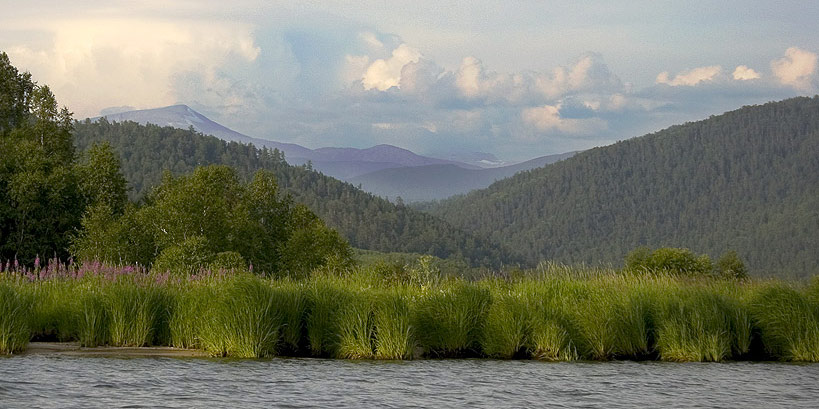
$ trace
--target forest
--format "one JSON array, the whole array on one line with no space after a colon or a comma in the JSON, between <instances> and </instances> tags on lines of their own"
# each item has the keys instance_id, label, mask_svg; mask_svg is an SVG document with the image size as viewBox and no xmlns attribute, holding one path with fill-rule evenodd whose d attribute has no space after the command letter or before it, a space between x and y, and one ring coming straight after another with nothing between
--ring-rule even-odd
<instances>
[{"instance_id":1,"label":"forest","mask_svg":"<svg viewBox=\"0 0 819 409\"><path fill-rule=\"evenodd\" d=\"M36 84L28 73L20 73L11 65L6 53L0 56L0 84L4 90L0 104L0 201L0 258L8 264L39 267L42 259L91 261L120 265L150 266L166 270L195 272L207 268L256 269L257 273L289 275L306 272L330 262L345 265L351 263L352 251L347 241L304 206L293 202L290 196L280 192L274 174L264 169L254 172L251 180L242 183L236 170L223 165L201 166L187 174L175 177L168 171L144 199L137 203L127 199L127 182L121 172L120 156L106 143L94 144L78 154L73 143L74 123L67 108L60 109L49 87Z\"/></svg>"},{"instance_id":2,"label":"forest","mask_svg":"<svg viewBox=\"0 0 819 409\"><path fill-rule=\"evenodd\" d=\"M561 162L518 174L484 189L437 203L424 203L423 208L461 229L489 236L522 252L527 263L549 260L571 263L620 263L626 253L639 246L688 248L715 257L733 249L747 262L750 274L786 277L804 277L814 275L819 261L819 108L819 97L802 97L756 106L749 106L700 121L671 127L655 133L582 152Z\"/></svg>"},{"instance_id":3,"label":"forest","mask_svg":"<svg viewBox=\"0 0 819 409\"><path fill-rule=\"evenodd\" d=\"M86 151L96 143L106 142L120 155L122 172L128 184L130 200L141 200L161 182L165 170L176 176L191 172L198 166L217 164L232 167L240 180L249 180L256 171L265 170L271 172L282 192L292 197L293 202L305 205L328 225L339 232L355 248L378 251L429 254L437 257L462 261L473 266L499 267L503 263L514 263L522 260L506 247L481 236L457 229L435 217L400 204L395 204L365 192L348 183L342 182L315 171L309 166L290 166L279 151L231 142L227 142L189 130L138 124L133 122L113 123L101 119L95 122L87 121L74 123L74 141L79 151Z\"/></svg>"}]
</instances>

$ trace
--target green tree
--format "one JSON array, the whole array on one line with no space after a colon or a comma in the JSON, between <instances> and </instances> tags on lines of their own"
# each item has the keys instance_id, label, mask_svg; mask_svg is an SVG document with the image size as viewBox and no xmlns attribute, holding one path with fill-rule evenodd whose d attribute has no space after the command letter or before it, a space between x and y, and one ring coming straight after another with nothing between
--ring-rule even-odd
<instances>
[{"instance_id":1,"label":"green tree","mask_svg":"<svg viewBox=\"0 0 819 409\"><path fill-rule=\"evenodd\" d=\"M747 269L744 263L740 258L736 251L732 250L729 250L722 255L717 262L716 269L718 274L724 278L739 279L747 278L748 274Z\"/></svg>"},{"instance_id":2,"label":"green tree","mask_svg":"<svg viewBox=\"0 0 819 409\"><path fill-rule=\"evenodd\" d=\"M84 154L84 159L77 167L81 190L91 205L106 205L113 214L120 215L124 212L128 200L127 195L127 182L122 174L119 156L108 143L95 144Z\"/></svg>"},{"instance_id":3,"label":"green tree","mask_svg":"<svg viewBox=\"0 0 819 409\"><path fill-rule=\"evenodd\" d=\"M0 258L14 258L30 264L36 256L66 256L71 234L79 227L86 201L80 190L74 163L71 114L66 108L59 109L55 98L47 86L38 86L28 73L21 74L11 65L6 53L0 53L0 146L0 243Z\"/></svg>"}]
</instances>

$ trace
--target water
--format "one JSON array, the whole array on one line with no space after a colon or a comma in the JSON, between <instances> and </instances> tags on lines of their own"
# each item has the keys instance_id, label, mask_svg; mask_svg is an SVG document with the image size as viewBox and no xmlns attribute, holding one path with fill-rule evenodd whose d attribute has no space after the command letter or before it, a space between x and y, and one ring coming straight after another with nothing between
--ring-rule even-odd
<instances>
[{"instance_id":1,"label":"water","mask_svg":"<svg viewBox=\"0 0 819 409\"><path fill-rule=\"evenodd\" d=\"M819 365L798 365L771 363L681 364L650 362L568 363L547 363L531 361L458 360L435 360L387 362L304 359L239 360L159 358L108 358L35 355L0 358L0 407L83 407L127 408L146 407L441 407L747 407L817 407L819 403Z\"/></svg>"}]
</instances>

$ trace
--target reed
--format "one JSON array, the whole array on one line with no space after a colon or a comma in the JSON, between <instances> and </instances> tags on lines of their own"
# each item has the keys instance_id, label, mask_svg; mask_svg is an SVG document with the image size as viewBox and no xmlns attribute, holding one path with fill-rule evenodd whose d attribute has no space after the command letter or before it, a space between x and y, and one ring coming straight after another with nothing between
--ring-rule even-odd
<instances>
[{"instance_id":1,"label":"reed","mask_svg":"<svg viewBox=\"0 0 819 409\"><path fill-rule=\"evenodd\" d=\"M486 316L482 341L482 349L484 354L494 358L510 359L515 357L530 356L528 348L532 334L532 326L533 322L528 302L521 294L510 290L501 290L493 294L493 299Z\"/></svg>"},{"instance_id":2,"label":"reed","mask_svg":"<svg viewBox=\"0 0 819 409\"><path fill-rule=\"evenodd\" d=\"M573 360L656 359L671 361L722 361L732 359L772 359L819 362L819 278L805 284L776 281L738 281L645 274L545 264L536 270L472 282L451 278L393 280L373 267L348 271L320 271L303 280L262 278L249 273L201 272L194 275L169 277L138 269L91 264L88 271L62 267L46 272L0 273L0 354L21 352L28 340L78 341L83 346L112 345L134 346L165 345L206 350L213 355L252 358L282 355L302 355L355 359L410 359L422 357L489 357L505 359Z\"/></svg>"},{"instance_id":3,"label":"reed","mask_svg":"<svg viewBox=\"0 0 819 409\"><path fill-rule=\"evenodd\" d=\"M657 325L657 348L661 359L668 361L679 361L692 362L710 361L717 362L730 358L734 341L732 333L732 305L725 296L706 286L692 286L673 289L675 291L663 293Z\"/></svg>"},{"instance_id":4,"label":"reed","mask_svg":"<svg viewBox=\"0 0 819 409\"><path fill-rule=\"evenodd\" d=\"M814 286L803 292L783 283L772 283L758 289L752 299L751 304L754 322L760 332L761 340L767 353L774 357L785 360L815 362L819 362L819 306L816 302Z\"/></svg>"},{"instance_id":5,"label":"reed","mask_svg":"<svg viewBox=\"0 0 819 409\"><path fill-rule=\"evenodd\" d=\"M421 297L414 315L414 325L418 330L420 344L428 355L440 357L474 356L480 353L480 341L483 335L483 327L491 300L491 296L489 290L476 285L459 281L446 283Z\"/></svg>"},{"instance_id":6,"label":"reed","mask_svg":"<svg viewBox=\"0 0 819 409\"><path fill-rule=\"evenodd\" d=\"M30 338L29 318L28 313L32 307L32 299L19 291L17 288L9 283L4 282L0 278L0 354L13 354L24 350Z\"/></svg>"},{"instance_id":7,"label":"reed","mask_svg":"<svg viewBox=\"0 0 819 409\"><path fill-rule=\"evenodd\" d=\"M206 311L199 329L203 348L214 355L247 358L267 357L276 355L276 350L282 325L282 316L280 310L276 307L279 301L277 294L269 284L260 278L247 275L240 275L233 279L219 282L222 287L216 293L217 297L211 302L211 307Z\"/></svg>"},{"instance_id":8,"label":"reed","mask_svg":"<svg viewBox=\"0 0 819 409\"><path fill-rule=\"evenodd\" d=\"M404 287L391 288L377 295L373 312L373 320L375 335L375 358L393 360L414 358L417 344L416 328L412 326L412 312L414 308L412 290Z\"/></svg>"},{"instance_id":9,"label":"reed","mask_svg":"<svg viewBox=\"0 0 819 409\"><path fill-rule=\"evenodd\" d=\"M105 301L108 314L109 336L110 344L114 346L144 346L156 344L165 345L169 344L170 332L168 325L171 314L172 301L166 286L159 286L151 280L139 280L131 278L121 278L107 285L105 292Z\"/></svg>"}]
</instances>

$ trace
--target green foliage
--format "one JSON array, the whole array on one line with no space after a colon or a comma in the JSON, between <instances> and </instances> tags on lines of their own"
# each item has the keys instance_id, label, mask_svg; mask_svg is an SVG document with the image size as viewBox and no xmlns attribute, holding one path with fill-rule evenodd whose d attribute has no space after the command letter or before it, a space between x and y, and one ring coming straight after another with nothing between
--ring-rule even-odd
<instances>
[{"instance_id":1,"label":"green foliage","mask_svg":"<svg viewBox=\"0 0 819 409\"><path fill-rule=\"evenodd\" d=\"M806 277L815 274L819 259L819 242L814 237L819 226L819 107L819 97L807 98L802 97L756 106L749 106L701 121L672 127L656 133L581 152L571 158L500 181L487 188L431 206L430 212L458 228L502 242L523 254L527 263L532 265L543 259L567 263L619 263L628 251L642 245L658 247L687 247L698 253L718 255L732 248L744 257L749 274L775 274Z\"/></svg>"},{"instance_id":2,"label":"green foliage","mask_svg":"<svg viewBox=\"0 0 819 409\"><path fill-rule=\"evenodd\" d=\"M654 273L666 273L693 276L703 276L712 274L713 268L710 258L706 255L696 255L690 249L672 248L662 248L652 251L645 247L641 247L629 253L626 258L626 267L631 270L637 272L644 271Z\"/></svg>"},{"instance_id":3,"label":"green foliage","mask_svg":"<svg viewBox=\"0 0 819 409\"><path fill-rule=\"evenodd\" d=\"M112 346L145 346L155 344L167 345L169 341L169 332L168 323L170 312L170 300L163 288L151 283L142 283L127 279L117 281L109 286L106 291L110 342Z\"/></svg>"},{"instance_id":4,"label":"green foliage","mask_svg":"<svg viewBox=\"0 0 819 409\"><path fill-rule=\"evenodd\" d=\"M717 262L716 269L717 272L721 277L733 279L743 279L748 277L747 268L735 251L731 250L722 255Z\"/></svg>"},{"instance_id":5,"label":"green foliage","mask_svg":"<svg viewBox=\"0 0 819 409\"><path fill-rule=\"evenodd\" d=\"M445 357L458 356L476 354L480 349L479 342L482 338L485 319L491 300L490 292L486 289L460 282L442 285L437 291L432 291L424 296L419 302L415 317L415 326L419 328L418 335L428 354Z\"/></svg>"},{"instance_id":6,"label":"green foliage","mask_svg":"<svg viewBox=\"0 0 819 409\"><path fill-rule=\"evenodd\" d=\"M288 165L278 150L258 149L254 146L226 142L190 131L152 125L143 126L132 122L114 123L101 119L96 122L78 122L74 124L75 140L80 150L88 150L94 143L107 142L122 155L122 169L131 189L129 193L132 200L144 199L163 180L163 170L177 176L190 173L198 166L220 164L232 167L240 180L253 180L250 189L260 193L253 193L255 204L248 208L252 218L263 216L270 220L276 220L275 215L285 193L292 196L292 200L307 207L354 247L379 251L430 254L440 258L466 260L469 264L500 266L502 262L513 263L521 260L504 246L473 234L466 233L434 217L405 206L399 206L305 167ZM274 259L250 259L242 249L236 250L266 272ZM265 225L265 235L279 242L280 225ZM267 170L266 176L258 181L255 175L258 170ZM258 243L248 243L249 246L267 247L263 239Z\"/></svg>"},{"instance_id":7,"label":"green foliage","mask_svg":"<svg viewBox=\"0 0 819 409\"><path fill-rule=\"evenodd\" d=\"M0 281L0 355L5 354L13 354L24 350L29 340L30 335L28 311L32 308L32 300L24 294L18 291L9 284Z\"/></svg>"},{"instance_id":8,"label":"green foliage","mask_svg":"<svg viewBox=\"0 0 819 409\"><path fill-rule=\"evenodd\" d=\"M194 274L210 266L211 261L215 256L208 244L208 240L202 236L194 236L187 239L180 244L167 247L160 253L153 263L152 269L157 272L172 272L181 275L186 275Z\"/></svg>"},{"instance_id":9,"label":"green foliage","mask_svg":"<svg viewBox=\"0 0 819 409\"><path fill-rule=\"evenodd\" d=\"M804 361L815 362L819 361L819 305L810 293L806 295L795 289L781 284L774 284L762 287L751 300L752 314L755 324L759 328L762 342L767 352L771 355L780 359L792 361Z\"/></svg>"},{"instance_id":10,"label":"green foliage","mask_svg":"<svg viewBox=\"0 0 819 409\"><path fill-rule=\"evenodd\" d=\"M425 285L390 284L368 269L350 271L342 276L320 272L303 281L264 278L247 273L197 275L170 279L164 274L148 275L109 271L103 275L90 274L31 281L14 274L0 274L0 341L5 353L21 351L28 339L78 341L83 345L168 345L205 350L216 356L257 357L280 355L310 355L327 357L391 359L476 356L554 360L660 359L670 361L720 361L732 359L772 359L819 362L819 280L808 284L698 277L624 274L605 269L589 270L550 265L534 273L511 279L488 278L475 283L451 279Z\"/></svg>"},{"instance_id":11,"label":"green foliage","mask_svg":"<svg viewBox=\"0 0 819 409\"><path fill-rule=\"evenodd\" d=\"M82 221L84 229L73 243L72 250L77 259L96 259L111 263L139 263L152 266L158 271L191 274L210 267L249 268L251 264L257 272L275 275L305 275L310 271L331 261L343 266L352 263L352 254L347 243L304 206L293 204L289 197L279 195L275 179L268 171L258 171L251 184L242 184L235 171L225 166L198 167L192 174L174 178L169 173L141 207L130 206L120 218L105 204L94 206Z\"/></svg>"},{"instance_id":12,"label":"green foliage","mask_svg":"<svg viewBox=\"0 0 819 409\"><path fill-rule=\"evenodd\" d=\"M48 87L35 84L28 73L21 74L11 65L6 53L0 53L0 143L0 240L0 259L17 259L26 264L31 264L38 255L46 257L55 255L66 257L70 234L79 227L80 219L87 201L79 186L79 176L74 164L74 150L71 133L71 113L65 108L59 109L55 98Z\"/></svg>"},{"instance_id":13,"label":"green foliage","mask_svg":"<svg viewBox=\"0 0 819 409\"><path fill-rule=\"evenodd\" d=\"M105 206L115 215L122 215L128 202L127 193L127 183L121 172L121 166L119 156L108 143L93 144L86 153L83 161L78 164L77 169L81 190L92 206Z\"/></svg>"}]
</instances>

